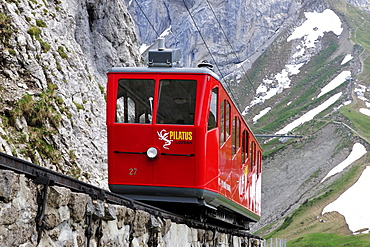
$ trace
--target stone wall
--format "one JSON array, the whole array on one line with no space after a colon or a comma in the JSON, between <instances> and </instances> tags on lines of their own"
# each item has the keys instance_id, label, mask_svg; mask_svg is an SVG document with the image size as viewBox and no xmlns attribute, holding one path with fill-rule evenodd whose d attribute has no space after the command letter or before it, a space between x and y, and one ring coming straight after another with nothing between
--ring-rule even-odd
<instances>
[{"instance_id":1,"label":"stone wall","mask_svg":"<svg viewBox=\"0 0 370 247\"><path fill-rule=\"evenodd\" d=\"M0 1L0 17L6 25L0 24L0 151L15 156L104 188L108 188L107 184L105 106L106 73L112 66L140 66L141 58L139 53L133 23L124 3L120 1L108 1L74 0L62 1L18 0L16 1ZM38 107L21 107L21 111L17 113L18 106L22 99L40 105L47 106L51 114L40 119L37 125L28 117L35 109L39 116L49 111L42 110ZM39 130L45 132L37 137ZM53 117L56 121L50 121Z\"/></svg>"},{"instance_id":2,"label":"stone wall","mask_svg":"<svg viewBox=\"0 0 370 247\"><path fill-rule=\"evenodd\" d=\"M215 235L212 231L192 228L182 224L177 224L167 219L161 219L141 210L134 210L124 206L108 204L99 200L92 200L88 194L75 193L65 187L52 186L48 188L44 217L39 217L41 210L42 200L40 200L44 186L35 184L31 179L7 170L0 170L0 177L0 233L0 246L20 246L24 247L43 246L61 246L65 247L76 246L121 246L125 247L148 246L156 246L160 247L169 246L173 247L178 246L200 247L207 246L241 247L246 245L247 240L241 237L231 236L229 234L219 233Z\"/></svg>"}]
</instances>

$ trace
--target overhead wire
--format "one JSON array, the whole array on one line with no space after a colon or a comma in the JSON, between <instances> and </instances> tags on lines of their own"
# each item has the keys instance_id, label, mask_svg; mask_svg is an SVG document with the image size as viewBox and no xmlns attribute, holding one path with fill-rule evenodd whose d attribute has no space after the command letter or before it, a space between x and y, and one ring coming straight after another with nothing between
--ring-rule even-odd
<instances>
[{"instance_id":1,"label":"overhead wire","mask_svg":"<svg viewBox=\"0 0 370 247\"><path fill-rule=\"evenodd\" d=\"M225 79L225 78L215 59L200 30L185 1L186 0L182 0L186 9L202 40L208 51L221 76L221 77L228 89L233 98L235 98L229 84ZM228 44L232 50L232 52L235 56L236 57L238 62L240 63L241 61L237 53L233 47L224 30L219 20L218 19L212 6L209 2L209 0L206 0L206 1L212 12ZM152 23L151 22L138 1L134 0L137 5L149 24L156 34L159 38L159 34ZM249 78L242 64L241 67L248 81L252 87L255 92L256 90L253 84ZM272 131L269 131L254 127L255 128L263 131L270 132ZM240 109L240 107L238 102L236 102L238 105Z\"/></svg>"},{"instance_id":2,"label":"overhead wire","mask_svg":"<svg viewBox=\"0 0 370 247\"><path fill-rule=\"evenodd\" d=\"M218 70L222 77L223 79L222 73L218 65L211 52L209 47L206 42L196 22L191 13L189 8L188 7L185 1L186 0L182 0L184 4L185 8L186 8L189 15L199 34L211 57L211 58L215 64Z\"/></svg>"},{"instance_id":3,"label":"overhead wire","mask_svg":"<svg viewBox=\"0 0 370 247\"><path fill-rule=\"evenodd\" d=\"M234 98L235 98L229 85L225 79L225 77L222 72L210 49L201 32L200 33L200 29L191 13L191 12L186 3L185 0L182 0L187 11L201 38L206 47L206 48L219 72L221 76L221 77L225 83L233 97ZM209 2L208 0L206 0L206 1L212 12L217 22L220 27L222 32L225 37L228 44L232 50L233 53L239 62L241 62L241 60L240 59L227 36L222 26L215 13L213 8ZM150 20L144 11L140 3L136 0L134 0L137 5L144 16L155 33L159 38L159 34ZM253 89L255 91L254 85L251 82L243 66L241 66L242 69Z\"/></svg>"},{"instance_id":4,"label":"overhead wire","mask_svg":"<svg viewBox=\"0 0 370 247\"><path fill-rule=\"evenodd\" d=\"M141 6L138 2L137 0L134 0L135 2L138 6L140 10L143 14L144 16L147 20L149 24L152 28L156 34L158 38L159 36L159 34L149 19L145 13Z\"/></svg>"},{"instance_id":5,"label":"overhead wire","mask_svg":"<svg viewBox=\"0 0 370 247\"><path fill-rule=\"evenodd\" d=\"M211 52L209 47L202 34L200 31L200 29L197 24L194 18L191 13L191 12L186 3L185 0L182 0L192 21L198 32L201 38L209 53L211 57L221 76L221 77L229 91L233 98L235 99L235 96L234 96L232 91L229 85L226 81L224 76L221 70L218 65L217 61L214 58L212 52ZM237 102L236 102L238 105L240 109L239 103Z\"/></svg>"},{"instance_id":6,"label":"overhead wire","mask_svg":"<svg viewBox=\"0 0 370 247\"><path fill-rule=\"evenodd\" d=\"M226 80L219 66L210 49L201 32L199 27L192 14L188 6L185 1L186 0L182 0L185 7L190 17L200 36L209 54L210 54L211 58L217 69L228 90L234 99L236 98L233 93L229 84ZM219 20L216 15L214 10L212 6L209 2L208 0L206 0L206 1L214 16L228 44L232 50L232 52L235 56L236 57L238 62L242 62L241 61L225 32ZM137 5L144 16L155 33L159 38L159 34L150 20L144 11L140 3L136 0L134 0ZM242 69L248 81L252 87L255 92L255 90L254 86L252 83L247 75L247 74L243 66L241 66ZM235 102L238 104L239 108L240 108L239 102Z\"/></svg>"},{"instance_id":7,"label":"overhead wire","mask_svg":"<svg viewBox=\"0 0 370 247\"><path fill-rule=\"evenodd\" d=\"M222 27L221 23L217 17L217 16L212 6L209 1L210 0L206 0L206 1L218 24L228 44L232 50L232 52L235 56L237 59L238 63L240 63L242 62L237 53L233 47L226 33ZM246 71L242 64L241 67L247 80L251 86L254 91L255 93L256 91L256 90L253 84L248 76ZM270 131L254 127L251 127L262 131L272 133L274 132Z\"/></svg>"},{"instance_id":8,"label":"overhead wire","mask_svg":"<svg viewBox=\"0 0 370 247\"><path fill-rule=\"evenodd\" d=\"M222 32L225 37L226 40L228 44L232 50L233 53L237 59L237 62L240 63L242 62L237 53L233 47L223 28L219 20L216 15L214 10L212 6L209 2L209 0L206 0L206 1L212 12L218 24L219 25ZM249 78L246 71L245 70L242 64L241 67L246 77L248 82L249 82L252 87L255 92L256 90L253 84Z\"/></svg>"},{"instance_id":9,"label":"overhead wire","mask_svg":"<svg viewBox=\"0 0 370 247\"><path fill-rule=\"evenodd\" d=\"M210 0L206 0L206 1L214 16L214 17L218 24L225 38L233 53L237 59L238 63L240 63L242 62L234 48L231 43L226 33L222 27L221 23L218 18L212 6L209 1ZM251 86L254 91L256 92L256 90L253 84L249 78L246 71L245 70L245 69L242 64L241 67L247 80ZM235 98L228 84L224 78L223 79L227 85L231 94L233 98ZM259 130L271 133L273 133L274 132L270 131L254 127L255 129L259 129ZM288 136L286 137L298 138L296 137L300 138L303 136ZM260 137L263 137L265 135L260 135ZM239 107L239 103L237 101L237 103ZM215 60L213 59L216 64L217 64ZM194 23L196 22L193 19ZM190 13L188 9L189 15ZM205 42L204 40L203 38L203 42ZM279 137L277 136L273 135L276 137ZM200 33L199 29L198 32ZM186 6L185 2L184 3ZM280 136L283 137L285 136Z\"/></svg>"}]
</instances>

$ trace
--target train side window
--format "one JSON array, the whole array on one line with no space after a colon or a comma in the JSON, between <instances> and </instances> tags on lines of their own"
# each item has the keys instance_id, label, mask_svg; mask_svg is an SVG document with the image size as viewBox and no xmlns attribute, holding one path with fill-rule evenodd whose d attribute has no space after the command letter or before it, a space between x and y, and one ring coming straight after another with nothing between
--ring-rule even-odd
<instances>
[{"instance_id":1,"label":"train side window","mask_svg":"<svg viewBox=\"0 0 370 247\"><path fill-rule=\"evenodd\" d=\"M217 119L218 119L217 115L218 97L218 88L214 88L212 91L210 106L210 108L208 120L208 130L210 130L217 127Z\"/></svg>"},{"instance_id":2,"label":"train side window","mask_svg":"<svg viewBox=\"0 0 370 247\"><path fill-rule=\"evenodd\" d=\"M236 148L235 144L236 136L236 122L237 121L232 121L232 155L234 155L236 151L235 152ZM236 120L236 116L235 119Z\"/></svg>"},{"instance_id":3,"label":"train side window","mask_svg":"<svg viewBox=\"0 0 370 247\"><path fill-rule=\"evenodd\" d=\"M257 156L257 174L259 175L261 173L262 169L262 154L260 150L259 149Z\"/></svg>"},{"instance_id":4,"label":"train side window","mask_svg":"<svg viewBox=\"0 0 370 247\"><path fill-rule=\"evenodd\" d=\"M250 171L252 171L254 166L256 165L256 145L254 141L251 142L250 153L250 161L251 159L250 166Z\"/></svg>"},{"instance_id":5,"label":"train side window","mask_svg":"<svg viewBox=\"0 0 370 247\"><path fill-rule=\"evenodd\" d=\"M232 154L234 155L236 153L240 146L240 119L237 117L235 117L233 122L232 133Z\"/></svg>"},{"instance_id":6,"label":"train side window","mask_svg":"<svg viewBox=\"0 0 370 247\"><path fill-rule=\"evenodd\" d=\"M225 104L226 100L224 100L221 102L220 113L220 147L225 141Z\"/></svg>"},{"instance_id":7,"label":"train side window","mask_svg":"<svg viewBox=\"0 0 370 247\"><path fill-rule=\"evenodd\" d=\"M248 157L248 153L249 147L248 148L249 140L249 132L246 130L244 130L242 136L242 163L246 163L245 162Z\"/></svg>"},{"instance_id":8,"label":"train side window","mask_svg":"<svg viewBox=\"0 0 370 247\"><path fill-rule=\"evenodd\" d=\"M230 135L230 129L232 120L230 115L231 111L230 103L226 100L223 100L221 104L221 120L220 133L220 145L222 145L227 139Z\"/></svg>"},{"instance_id":9,"label":"train side window","mask_svg":"<svg viewBox=\"0 0 370 247\"><path fill-rule=\"evenodd\" d=\"M237 152L240 147L240 143L241 127L241 122L239 118L240 117L236 117L236 146L235 144L236 148L236 150Z\"/></svg>"},{"instance_id":10,"label":"train side window","mask_svg":"<svg viewBox=\"0 0 370 247\"><path fill-rule=\"evenodd\" d=\"M196 90L197 82L194 80L161 80L160 83L158 103L157 119L156 122L158 124L172 124L193 125L194 123L195 110L196 96Z\"/></svg>"},{"instance_id":11,"label":"train side window","mask_svg":"<svg viewBox=\"0 0 370 247\"><path fill-rule=\"evenodd\" d=\"M155 81L148 79L120 79L118 82L118 86L116 106L116 122L121 123L151 123L152 117L152 105L154 94Z\"/></svg>"},{"instance_id":12,"label":"train side window","mask_svg":"<svg viewBox=\"0 0 370 247\"><path fill-rule=\"evenodd\" d=\"M230 115L231 111L230 103L226 100L226 106L225 104L226 109L225 110L226 114L225 119L225 142L226 140L230 135L230 131L231 123L232 120Z\"/></svg>"}]
</instances>

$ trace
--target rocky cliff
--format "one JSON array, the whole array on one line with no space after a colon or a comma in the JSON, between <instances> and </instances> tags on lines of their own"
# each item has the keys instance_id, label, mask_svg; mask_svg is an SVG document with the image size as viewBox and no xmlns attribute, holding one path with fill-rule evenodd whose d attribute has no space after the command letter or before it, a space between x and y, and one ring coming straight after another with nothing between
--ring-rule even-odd
<instances>
[{"instance_id":1,"label":"rocky cliff","mask_svg":"<svg viewBox=\"0 0 370 247\"><path fill-rule=\"evenodd\" d=\"M242 111L248 101L240 92L251 97L253 94L247 86L256 82L240 81L241 77L250 69L252 65L281 34L290 32L299 24L303 22L304 10L322 11L329 5L325 1L305 1L269 0L249 1L221 0L203 1L197 0L177 1L125 0L129 11L135 21L141 52L153 45L159 36L166 37L168 47L181 49L183 66L194 67L203 60L209 61L215 65L215 70L225 81ZM366 0L345 0L351 4L368 12L369 4ZM240 85L248 89L239 90ZM277 58L283 63L285 58Z\"/></svg>"},{"instance_id":2,"label":"rocky cliff","mask_svg":"<svg viewBox=\"0 0 370 247\"><path fill-rule=\"evenodd\" d=\"M52 1L23 0L19 1L0 1L0 31L1 35L0 50L0 87L1 93L0 102L0 151L14 155L103 187L107 185L106 168L105 94L106 71L113 66L137 66L141 61L133 23L124 3L120 1Z\"/></svg>"},{"instance_id":3,"label":"rocky cliff","mask_svg":"<svg viewBox=\"0 0 370 247\"><path fill-rule=\"evenodd\" d=\"M167 38L167 47L182 49L184 66L195 66L203 60L208 60L221 68L216 72L226 76L231 72L239 68L242 62L248 60L244 65L246 69L263 49L267 47L269 42L276 37L276 33L282 28L289 26L299 13L299 9L302 5L301 1L269 0L252 1L226 0L201 1L197 0L187 1L153 1L143 0L133 1L125 0L128 5L129 10L135 21L140 45L150 46L161 34ZM203 39L206 41L207 45L204 44ZM213 54L210 57L209 51Z\"/></svg>"},{"instance_id":4,"label":"rocky cliff","mask_svg":"<svg viewBox=\"0 0 370 247\"><path fill-rule=\"evenodd\" d=\"M250 64L267 48L280 32L297 24L298 17L306 5L323 5L323 1L307 1L297 0L293 1L283 0L261 0L257 1L213 0L209 1L191 0L180 1L172 0L162 0L158 1L146 0L125 0L129 11L135 22L140 45L145 48L153 44L159 36L165 36L167 40L167 47L180 48L183 52L183 66L195 66L201 61L205 59L218 64L222 73L226 75L236 69L235 65L243 62L246 70L250 68ZM365 0L345 0L351 4L365 10L369 10L369 2ZM207 46L203 43L202 36L206 42ZM209 54L208 47L212 54L213 58Z\"/></svg>"},{"instance_id":5,"label":"rocky cliff","mask_svg":"<svg viewBox=\"0 0 370 247\"><path fill-rule=\"evenodd\" d=\"M0 171L0 185L2 189L0 193L0 246L25 246L29 247L40 246L48 246L52 247L61 246L65 247L90 246L115 246L128 247L151 246L161 247L168 246L217 246L232 247L250 246L258 240L250 238L234 236L224 233L216 233L210 230L199 229L182 224L176 223L141 210L136 210L125 206L108 204L100 200L92 200L90 196L86 194L72 192L67 188L55 186L50 186L47 190L47 196L44 213L43 224L37 224L35 220L39 212L38 195L43 190L42 185L37 185L31 180L21 175L8 171Z\"/></svg>"}]
</instances>

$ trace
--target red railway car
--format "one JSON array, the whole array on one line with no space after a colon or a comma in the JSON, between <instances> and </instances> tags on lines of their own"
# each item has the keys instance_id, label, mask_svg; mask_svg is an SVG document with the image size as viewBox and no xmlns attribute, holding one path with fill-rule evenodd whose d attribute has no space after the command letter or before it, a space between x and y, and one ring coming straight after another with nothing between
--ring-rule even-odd
<instances>
[{"instance_id":1,"label":"red railway car","mask_svg":"<svg viewBox=\"0 0 370 247\"><path fill-rule=\"evenodd\" d=\"M166 202L172 209L179 208L190 210L201 208L203 212L214 217L245 228L252 222L259 220L261 208L261 191L262 150L260 146L216 74L207 68L185 68L175 67L176 50L150 51L148 67L115 67L108 72L107 97L108 163L108 182L111 191L138 200L149 202Z\"/></svg>"}]
</instances>

